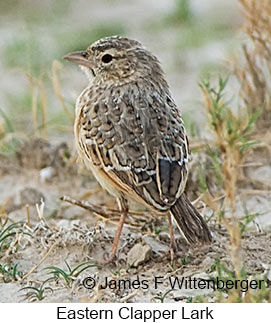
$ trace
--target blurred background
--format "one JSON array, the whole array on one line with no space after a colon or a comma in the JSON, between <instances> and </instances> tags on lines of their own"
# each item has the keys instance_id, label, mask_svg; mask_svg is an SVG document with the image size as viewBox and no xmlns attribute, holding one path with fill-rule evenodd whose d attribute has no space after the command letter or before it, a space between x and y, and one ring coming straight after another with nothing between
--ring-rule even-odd
<instances>
[{"instance_id":1,"label":"blurred background","mask_svg":"<svg viewBox=\"0 0 271 323\"><path fill-rule=\"evenodd\" d=\"M174 97L183 114L190 135L204 136L204 110L202 106L202 97L198 84L201 77L208 75L217 75L222 71L227 73L228 62L239 45L238 34L242 22L241 11L236 0L217 1L213 0L136 0L132 1L122 0L8 0L0 0L0 51L1 55L0 70L0 133L1 139L0 152L10 154L16 147L17 141L25 137L36 135L55 141L62 140L73 140L72 127L75 100L87 83L85 76L77 67L62 60L62 56L71 51L84 49L93 42L102 37L112 35L122 35L139 40L160 59Z\"/></svg>"}]
</instances>

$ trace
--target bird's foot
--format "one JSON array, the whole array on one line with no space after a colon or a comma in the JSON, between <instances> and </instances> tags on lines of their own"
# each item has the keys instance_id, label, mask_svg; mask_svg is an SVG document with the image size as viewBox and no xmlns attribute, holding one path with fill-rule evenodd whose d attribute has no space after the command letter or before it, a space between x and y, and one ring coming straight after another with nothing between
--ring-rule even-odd
<instances>
[{"instance_id":1,"label":"bird's foot","mask_svg":"<svg viewBox=\"0 0 271 323\"><path fill-rule=\"evenodd\" d=\"M116 253L111 252L111 253L109 256L107 252L104 256L105 260L102 261L100 265L105 265L112 264L116 265L118 261L118 259Z\"/></svg>"}]
</instances>

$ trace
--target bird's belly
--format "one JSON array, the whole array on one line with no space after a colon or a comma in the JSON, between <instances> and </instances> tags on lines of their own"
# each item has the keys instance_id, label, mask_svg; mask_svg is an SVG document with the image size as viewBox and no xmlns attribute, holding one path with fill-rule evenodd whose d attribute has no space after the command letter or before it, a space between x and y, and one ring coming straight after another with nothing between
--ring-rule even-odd
<instances>
[{"instance_id":1,"label":"bird's belly","mask_svg":"<svg viewBox=\"0 0 271 323\"><path fill-rule=\"evenodd\" d=\"M110 180L108 180L108 179L104 172L101 168L94 165L90 160L85 158L85 156L81 156L82 159L86 168L90 170L93 174L95 178L99 183L102 187L104 189L109 193L115 197L118 198L122 197L121 196L121 191L117 189L115 185L112 184Z\"/></svg>"}]
</instances>

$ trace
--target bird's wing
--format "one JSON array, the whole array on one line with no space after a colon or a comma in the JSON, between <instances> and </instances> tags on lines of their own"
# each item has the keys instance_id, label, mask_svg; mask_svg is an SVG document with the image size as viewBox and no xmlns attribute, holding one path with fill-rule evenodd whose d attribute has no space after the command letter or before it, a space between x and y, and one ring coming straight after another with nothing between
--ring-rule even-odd
<instances>
[{"instance_id":1,"label":"bird's wing","mask_svg":"<svg viewBox=\"0 0 271 323\"><path fill-rule=\"evenodd\" d=\"M85 157L102 170L106 176L125 192L129 191L151 206L158 210L166 210L178 199L184 189L187 177L187 167L189 150L188 143L180 113L169 94L153 90L139 88L135 85L127 86L120 89L114 88L110 93L106 93L96 101L86 105L81 111L80 142L80 148L84 151Z\"/></svg>"}]
</instances>

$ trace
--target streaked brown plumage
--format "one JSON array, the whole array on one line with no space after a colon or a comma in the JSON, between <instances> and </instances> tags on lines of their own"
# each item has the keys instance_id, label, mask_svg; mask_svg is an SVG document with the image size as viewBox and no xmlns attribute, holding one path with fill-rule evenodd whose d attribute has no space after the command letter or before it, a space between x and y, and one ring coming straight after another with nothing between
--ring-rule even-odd
<instances>
[{"instance_id":1,"label":"streaked brown plumage","mask_svg":"<svg viewBox=\"0 0 271 323\"><path fill-rule=\"evenodd\" d=\"M189 201L184 193L188 172L189 150L187 137L181 115L170 93L168 85L164 78L163 73L157 58L144 48L139 42L125 38L115 36L102 39L89 46L86 51L68 54L65 58L82 66L90 79L90 83L78 98L76 105L75 136L78 151L87 168L91 169L96 178L104 188L117 198L123 213L113 247L113 253L116 252L119 237L128 208L127 198L132 198L141 202L157 212L171 214L188 242L193 244L200 243L207 243L211 241L211 234L204 220L195 208Z\"/></svg>"}]
</instances>

